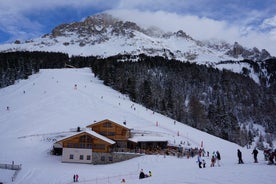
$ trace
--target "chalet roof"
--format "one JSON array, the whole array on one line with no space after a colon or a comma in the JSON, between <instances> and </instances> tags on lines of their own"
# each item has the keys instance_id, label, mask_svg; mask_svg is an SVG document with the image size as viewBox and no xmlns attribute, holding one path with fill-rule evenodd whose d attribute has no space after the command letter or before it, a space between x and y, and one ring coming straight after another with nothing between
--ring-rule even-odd
<instances>
[{"instance_id":1,"label":"chalet roof","mask_svg":"<svg viewBox=\"0 0 276 184\"><path fill-rule=\"evenodd\" d=\"M128 129L131 129L126 126L122 124L117 123L108 119L103 119L105 120L102 120L98 122L93 123L85 127L90 128L93 126L104 123L105 122L109 122L118 126L120 126L124 128L130 130Z\"/></svg>"},{"instance_id":2,"label":"chalet roof","mask_svg":"<svg viewBox=\"0 0 276 184\"><path fill-rule=\"evenodd\" d=\"M84 130L86 131L78 132L77 133L66 137L62 139L57 141L55 144L58 143L62 142L68 139L78 136L82 134L87 134L91 136L95 137L104 141L110 144L114 144L116 143L112 140L106 137L99 134L94 131L90 130Z\"/></svg>"}]
</instances>

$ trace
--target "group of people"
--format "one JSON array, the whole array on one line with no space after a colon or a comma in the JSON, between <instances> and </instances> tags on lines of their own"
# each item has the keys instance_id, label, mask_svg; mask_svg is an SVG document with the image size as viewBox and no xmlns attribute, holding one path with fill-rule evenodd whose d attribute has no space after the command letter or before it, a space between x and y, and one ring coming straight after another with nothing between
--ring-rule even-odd
<instances>
[{"instance_id":1,"label":"group of people","mask_svg":"<svg viewBox=\"0 0 276 184\"><path fill-rule=\"evenodd\" d=\"M268 149L264 150L264 156L266 161L268 161L268 164L271 165L272 164L276 164L276 148L274 151L271 149ZM275 162L274 160L275 158Z\"/></svg>"},{"instance_id":2,"label":"group of people","mask_svg":"<svg viewBox=\"0 0 276 184\"><path fill-rule=\"evenodd\" d=\"M264 155L266 162L267 160L269 165L274 164L275 164L276 160L276 148L274 151L271 149L268 149L264 150ZM258 163L258 159L257 157L259 152L258 151L255 147L252 152L254 160L254 163ZM237 150L238 162L239 164L243 164L244 163L242 159L242 154L240 150L239 149ZM274 160L275 158L275 162Z\"/></svg>"},{"instance_id":3,"label":"group of people","mask_svg":"<svg viewBox=\"0 0 276 184\"><path fill-rule=\"evenodd\" d=\"M276 148L273 152L273 150L264 150L265 158L268 162L268 164L274 164L276 162ZM215 151L217 152L213 152L211 159L211 162L210 167L214 167L217 162L217 166L220 166L221 155L220 155L219 151ZM201 152L199 152L198 156L197 161L199 168L205 168L206 166L206 162L201 156ZM238 164L244 164L242 157L242 153L238 148L237 150ZM258 153L258 151L255 147L252 152L254 160L254 163L258 163L258 157L257 159ZM275 162L274 161L275 158Z\"/></svg>"},{"instance_id":4,"label":"group of people","mask_svg":"<svg viewBox=\"0 0 276 184\"><path fill-rule=\"evenodd\" d=\"M146 174L142 171L144 170L142 168L139 175L139 179L148 178L146 177L151 177L152 176L152 172L150 170L148 174Z\"/></svg>"},{"instance_id":5,"label":"group of people","mask_svg":"<svg viewBox=\"0 0 276 184\"><path fill-rule=\"evenodd\" d=\"M78 182L79 178L78 174L74 174L73 178L73 182Z\"/></svg>"},{"instance_id":6,"label":"group of people","mask_svg":"<svg viewBox=\"0 0 276 184\"><path fill-rule=\"evenodd\" d=\"M214 167L216 162L219 167L220 165L221 156L219 151L214 152L216 151L214 151L212 155L210 167ZM203 168L201 167L205 168L206 166L206 162L203 158L202 160L201 152L199 152L198 157L197 163L198 163L199 168Z\"/></svg>"}]
</instances>

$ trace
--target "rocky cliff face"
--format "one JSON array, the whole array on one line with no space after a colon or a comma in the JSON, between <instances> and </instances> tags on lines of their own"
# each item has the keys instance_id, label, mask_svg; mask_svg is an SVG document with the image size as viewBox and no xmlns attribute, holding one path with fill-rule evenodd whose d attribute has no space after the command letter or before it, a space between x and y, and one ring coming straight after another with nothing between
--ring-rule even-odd
<instances>
[{"instance_id":1,"label":"rocky cliff face","mask_svg":"<svg viewBox=\"0 0 276 184\"><path fill-rule=\"evenodd\" d=\"M240 56L245 59L255 60L262 61L266 59L267 59L271 58L271 54L270 56L269 52L264 49L261 50L261 51L257 48L255 47L251 49L246 49L237 42L235 42L233 46L225 53L236 58L238 58Z\"/></svg>"}]
</instances>

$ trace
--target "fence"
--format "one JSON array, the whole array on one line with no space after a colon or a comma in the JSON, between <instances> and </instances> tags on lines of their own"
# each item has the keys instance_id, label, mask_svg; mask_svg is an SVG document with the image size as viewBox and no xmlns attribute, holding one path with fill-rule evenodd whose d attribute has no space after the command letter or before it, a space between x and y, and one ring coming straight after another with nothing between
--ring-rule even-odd
<instances>
[{"instance_id":1,"label":"fence","mask_svg":"<svg viewBox=\"0 0 276 184\"><path fill-rule=\"evenodd\" d=\"M124 179L126 180L126 183L132 182L130 181L138 180L139 174L135 173L135 174L130 173L128 174L123 175L119 175L97 178L92 179L88 179L82 178L82 179L78 181L78 183L91 184L108 184L121 183L121 180Z\"/></svg>"},{"instance_id":2,"label":"fence","mask_svg":"<svg viewBox=\"0 0 276 184\"><path fill-rule=\"evenodd\" d=\"M4 169L15 170L20 170L21 168L21 163L20 165L10 164L0 164L0 168Z\"/></svg>"},{"instance_id":3,"label":"fence","mask_svg":"<svg viewBox=\"0 0 276 184\"><path fill-rule=\"evenodd\" d=\"M11 164L0 164L0 168L3 169L15 170L15 171L11 179L13 181L14 181L17 175L21 169L22 165L20 164L21 165L17 165L13 163Z\"/></svg>"}]
</instances>

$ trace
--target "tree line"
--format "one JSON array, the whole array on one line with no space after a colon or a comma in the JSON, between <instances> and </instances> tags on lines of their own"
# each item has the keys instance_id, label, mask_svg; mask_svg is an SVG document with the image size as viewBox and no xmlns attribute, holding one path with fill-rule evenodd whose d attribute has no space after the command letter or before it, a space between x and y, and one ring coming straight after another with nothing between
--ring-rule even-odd
<instances>
[{"instance_id":1,"label":"tree line","mask_svg":"<svg viewBox=\"0 0 276 184\"><path fill-rule=\"evenodd\" d=\"M275 122L276 114L275 92L264 85L256 84L250 77L232 72L228 70L220 70L204 65L199 65L192 63L173 60L168 60L162 57L153 57L142 55L136 58L130 55L120 55L112 57L97 59L90 63L95 75L105 82L103 83L110 86L124 94L128 94L131 100L141 104L148 108L168 116L172 118L196 128L230 141L243 145L250 144L257 133L253 127L253 123L260 124L265 127L266 131L271 135L276 135L276 126Z\"/></svg>"},{"instance_id":2,"label":"tree line","mask_svg":"<svg viewBox=\"0 0 276 184\"><path fill-rule=\"evenodd\" d=\"M22 79L26 79L31 75L35 73L39 72L39 69L44 68L62 68L66 65L64 64L69 61L69 56L66 54L61 53L41 52L36 51L32 52L27 51L25 52L16 52L0 53L0 88L1 88L14 84L16 80Z\"/></svg>"}]
</instances>

